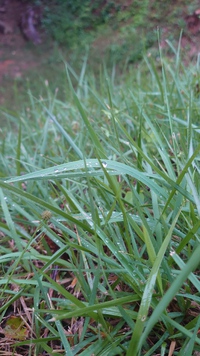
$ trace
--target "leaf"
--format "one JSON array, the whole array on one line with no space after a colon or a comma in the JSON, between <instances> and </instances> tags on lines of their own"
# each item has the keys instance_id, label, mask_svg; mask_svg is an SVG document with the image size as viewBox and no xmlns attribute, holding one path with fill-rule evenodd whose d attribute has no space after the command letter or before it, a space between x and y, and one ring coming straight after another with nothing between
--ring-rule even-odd
<instances>
[{"instance_id":1,"label":"leaf","mask_svg":"<svg viewBox=\"0 0 200 356\"><path fill-rule=\"evenodd\" d=\"M24 324L24 323L20 317L11 316L7 321L4 330L3 328L3 332L5 336L5 338L10 339L21 340L25 340L28 336L28 331Z\"/></svg>"}]
</instances>

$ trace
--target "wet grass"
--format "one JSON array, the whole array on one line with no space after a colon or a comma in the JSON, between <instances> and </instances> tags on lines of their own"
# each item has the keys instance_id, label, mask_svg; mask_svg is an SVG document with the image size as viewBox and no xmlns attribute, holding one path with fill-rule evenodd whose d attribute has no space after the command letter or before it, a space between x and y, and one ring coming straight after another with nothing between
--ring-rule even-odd
<instances>
[{"instance_id":1,"label":"wet grass","mask_svg":"<svg viewBox=\"0 0 200 356\"><path fill-rule=\"evenodd\" d=\"M129 72L120 83L113 68L111 76L105 68L98 77L87 71L86 60L78 74L66 64L65 81L66 99L62 102L46 83L44 96L40 98L33 96L30 90L28 110L17 115L5 113L7 119L16 123L16 132L3 132L0 161L1 165L0 196L1 201L0 222L1 235L0 260L1 271L0 286L1 334L0 351L5 352L5 348L14 355L142 355L192 355L200 351L199 328L199 294L200 290L199 273L200 234L199 169L200 146L199 141L199 101L196 83L199 71L199 64L185 70L178 51L170 62L160 54L159 69L151 57L145 57L136 70L129 68Z\"/></svg>"}]
</instances>

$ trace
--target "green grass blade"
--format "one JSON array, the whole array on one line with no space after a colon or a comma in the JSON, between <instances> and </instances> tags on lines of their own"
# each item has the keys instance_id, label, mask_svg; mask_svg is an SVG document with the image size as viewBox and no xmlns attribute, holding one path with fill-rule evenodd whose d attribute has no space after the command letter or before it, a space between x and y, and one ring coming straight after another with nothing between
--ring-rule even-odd
<instances>
[{"instance_id":1,"label":"green grass blade","mask_svg":"<svg viewBox=\"0 0 200 356\"><path fill-rule=\"evenodd\" d=\"M147 323L146 327L139 341L139 348L137 349L140 349L144 341L147 337L149 333L152 329L155 324L161 316L163 311L166 309L169 303L173 298L189 275L199 264L200 244L194 251L192 255L184 267L180 272L180 273L174 281L157 306L154 310L153 314L152 315L149 319Z\"/></svg>"}]
</instances>

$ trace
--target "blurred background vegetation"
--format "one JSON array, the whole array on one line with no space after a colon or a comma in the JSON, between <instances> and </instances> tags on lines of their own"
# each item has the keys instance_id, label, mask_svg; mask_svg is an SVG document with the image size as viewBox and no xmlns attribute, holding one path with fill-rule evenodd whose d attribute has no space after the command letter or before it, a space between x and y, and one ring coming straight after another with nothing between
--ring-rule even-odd
<instances>
[{"instance_id":1,"label":"blurred background vegetation","mask_svg":"<svg viewBox=\"0 0 200 356\"><path fill-rule=\"evenodd\" d=\"M66 97L66 80L63 62L67 61L76 73L79 73L86 58L88 63L87 70L93 72L98 78L103 66L107 68L108 73L117 72L119 78L127 73L128 67L137 67L139 62L143 60L144 55L150 55L157 60L159 69L159 57L158 42L169 59L177 47L181 32L183 40L182 53L188 65L196 57L197 49L193 43L197 42L187 23L187 17L192 15L199 5L197 0L190 1L182 0L174 1L170 0L161 2L157 0L146 0L142 1L136 0L119 1L101 0L54 0L46 1L36 0L32 1L28 0L12 0L13 13L15 2L20 6L17 15L24 11L30 6L40 12L40 17L36 24L37 30L41 35L42 43L37 46L23 39L18 24L20 19L17 19L15 29L15 37L13 41L2 43L1 48L2 67L1 73L1 94L0 105L5 109L20 110L29 99L27 94L29 89L35 97L43 96L46 91L46 82L52 91L57 91L57 97L63 101ZM14 64L5 70L3 64L11 60ZM5 35L1 38L12 38L12 34Z\"/></svg>"}]
</instances>

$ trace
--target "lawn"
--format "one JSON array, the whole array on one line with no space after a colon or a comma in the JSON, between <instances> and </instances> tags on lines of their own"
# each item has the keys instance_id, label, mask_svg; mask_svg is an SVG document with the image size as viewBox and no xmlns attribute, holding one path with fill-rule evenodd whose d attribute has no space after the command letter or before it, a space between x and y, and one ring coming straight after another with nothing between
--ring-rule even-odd
<instances>
[{"instance_id":1,"label":"lawn","mask_svg":"<svg viewBox=\"0 0 200 356\"><path fill-rule=\"evenodd\" d=\"M135 67L130 67L120 81L113 66L112 74L103 67L98 76L87 70L87 65L84 61L79 75L65 63L66 99L62 102L46 83L43 97L34 97L29 90L30 103L22 113L5 112L5 117L15 124L15 130L2 130L1 154L0 159L1 170L0 191L1 206L0 215L0 266L1 270L0 287L0 314L1 328L0 355L58 355L104 356L125 355L130 356L149 355L200 355L199 329L200 289L199 273L200 261L200 178L200 152L199 63L186 68L178 48L170 58L165 58L160 50L155 61L149 54Z\"/></svg>"}]
</instances>

